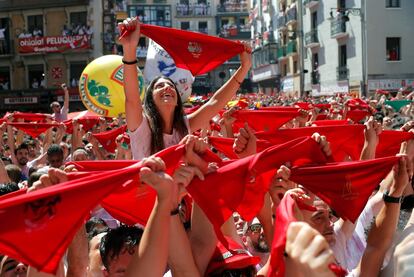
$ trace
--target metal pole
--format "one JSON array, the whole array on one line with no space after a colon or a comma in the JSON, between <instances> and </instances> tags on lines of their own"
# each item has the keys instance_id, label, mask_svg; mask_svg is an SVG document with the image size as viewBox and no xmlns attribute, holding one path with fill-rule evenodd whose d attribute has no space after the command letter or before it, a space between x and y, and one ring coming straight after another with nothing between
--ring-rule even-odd
<instances>
[{"instance_id":1,"label":"metal pole","mask_svg":"<svg viewBox=\"0 0 414 277\"><path fill-rule=\"evenodd\" d=\"M362 46L362 71L363 77L362 75L363 82L362 91L362 95L366 97L368 96L368 91L367 87L368 85L367 62L367 43L366 38L367 40L366 17L365 19L366 11L366 2L365 0L361 0L361 9L360 13L361 21L361 26Z\"/></svg>"},{"instance_id":2,"label":"metal pole","mask_svg":"<svg viewBox=\"0 0 414 277\"><path fill-rule=\"evenodd\" d=\"M304 50L305 52L303 40L304 39L303 26L303 5L302 0L298 0L297 2L298 14L298 29L296 30L299 35L298 34L299 42L299 59L300 79L300 90L299 95L301 98L304 94Z\"/></svg>"}]
</instances>

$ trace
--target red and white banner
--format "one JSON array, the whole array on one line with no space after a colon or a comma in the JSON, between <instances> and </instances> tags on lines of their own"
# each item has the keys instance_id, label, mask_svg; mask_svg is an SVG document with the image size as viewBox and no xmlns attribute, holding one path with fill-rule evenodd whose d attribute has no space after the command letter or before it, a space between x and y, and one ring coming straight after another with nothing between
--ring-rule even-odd
<instances>
[{"instance_id":1,"label":"red and white banner","mask_svg":"<svg viewBox=\"0 0 414 277\"><path fill-rule=\"evenodd\" d=\"M75 49L87 49L91 48L91 41L90 36L86 35L76 35L74 36L56 36L38 37L22 38L18 40L18 49L19 53L40 53L63 52Z\"/></svg>"}]
</instances>

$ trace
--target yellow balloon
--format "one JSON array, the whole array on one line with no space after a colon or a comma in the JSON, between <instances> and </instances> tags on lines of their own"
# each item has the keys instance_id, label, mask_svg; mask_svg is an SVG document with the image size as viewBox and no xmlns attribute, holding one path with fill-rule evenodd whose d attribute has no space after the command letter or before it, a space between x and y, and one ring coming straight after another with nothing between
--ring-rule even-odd
<instances>
[{"instance_id":1,"label":"yellow balloon","mask_svg":"<svg viewBox=\"0 0 414 277\"><path fill-rule=\"evenodd\" d=\"M79 85L80 98L87 109L94 112L100 116L115 117L121 114L123 117L125 114L125 97L123 85L123 68L122 57L117 55L105 55L94 60L85 67L80 78ZM145 93L144 77L138 67L138 74L139 92L141 100L143 100Z\"/></svg>"}]
</instances>

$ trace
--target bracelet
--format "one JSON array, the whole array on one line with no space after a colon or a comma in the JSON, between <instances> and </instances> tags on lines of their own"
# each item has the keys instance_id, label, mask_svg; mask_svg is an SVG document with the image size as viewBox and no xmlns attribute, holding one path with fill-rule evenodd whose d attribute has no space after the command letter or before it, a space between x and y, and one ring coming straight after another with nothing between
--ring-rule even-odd
<instances>
[{"instance_id":1,"label":"bracelet","mask_svg":"<svg viewBox=\"0 0 414 277\"><path fill-rule=\"evenodd\" d=\"M170 214L172 216L179 214L179 206L177 206L177 208L171 211Z\"/></svg>"},{"instance_id":2,"label":"bracelet","mask_svg":"<svg viewBox=\"0 0 414 277\"><path fill-rule=\"evenodd\" d=\"M386 191L383 195L383 201L387 203L397 203L397 204L402 202L403 198L402 196L400 197L395 197L389 196L389 191Z\"/></svg>"},{"instance_id":3,"label":"bracelet","mask_svg":"<svg viewBox=\"0 0 414 277\"><path fill-rule=\"evenodd\" d=\"M236 82L237 83L238 83L240 87L242 83L243 82L239 82L236 78L235 75L233 78Z\"/></svg>"},{"instance_id":4,"label":"bracelet","mask_svg":"<svg viewBox=\"0 0 414 277\"><path fill-rule=\"evenodd\" d=\"M138 59L136 59L133 61L127 61L122 58L122 60L123 64L130 65L137 64L138 63Z\"/></svg>"}]
</instances>

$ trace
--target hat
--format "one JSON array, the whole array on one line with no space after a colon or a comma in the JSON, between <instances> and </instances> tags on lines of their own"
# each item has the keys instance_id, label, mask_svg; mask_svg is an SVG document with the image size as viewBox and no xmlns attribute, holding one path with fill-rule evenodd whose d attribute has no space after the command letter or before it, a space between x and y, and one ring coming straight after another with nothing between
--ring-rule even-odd
<instances>
[{"instance_id":1,"label":"hat","mask_svg":"<svg viewBox=\"0 0 414 277\"><path fill-rule=\"evenodd\" d=\"M257 265L260 261L260 257L253 256L239 244L229 237L225 236L225 238L229 246L229 249L227 249L219 242L218 242L215 250L206 271L206 275L214 273L218 273L224 270L229 269L240 269L248 267Z\"/></svg>"},{"instance_id":2,"label":"hat","mask_svg":"<svg viewBox=\"0 0 414 277\"><path fill-rule=\"evenodd\" d=\"M247 231L249 230L250 226L257 224L261 224L259 220L258 220L256 216L251 222L248 222L244 225L243 230L243 235L246 235Z\"/></svg>"}]
</instances>

